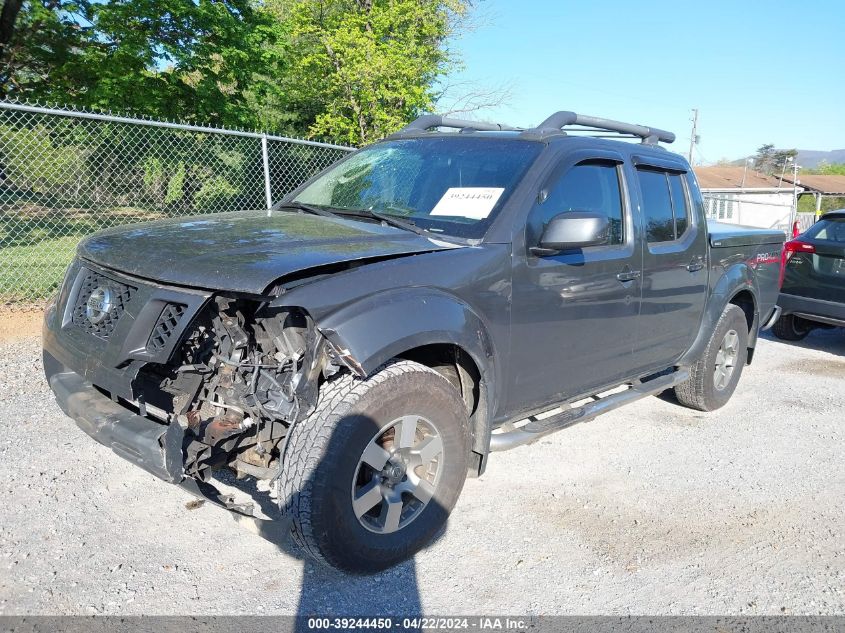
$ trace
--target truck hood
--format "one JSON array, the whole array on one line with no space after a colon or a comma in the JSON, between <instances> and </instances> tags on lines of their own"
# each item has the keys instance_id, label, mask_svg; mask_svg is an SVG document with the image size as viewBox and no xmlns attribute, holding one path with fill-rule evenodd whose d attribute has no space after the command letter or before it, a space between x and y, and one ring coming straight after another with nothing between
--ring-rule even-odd
<instances>
[{"instance_id":1,"label":"truck hood","mask_svg":"<svg viewBox=\"0 0 845 633\"><path fill-rule=\"evenodd\" d=\"M273 212L269 218L266 211L254 212L250 211L165 220L107 230L85 239L79 246L79 257L107 268L163 283L207 289L262 294L279 278L318 267L356 261L390 258L461 247L457 245L371 222L309 215L286 211Z\"/></svg>"}]
</instances>

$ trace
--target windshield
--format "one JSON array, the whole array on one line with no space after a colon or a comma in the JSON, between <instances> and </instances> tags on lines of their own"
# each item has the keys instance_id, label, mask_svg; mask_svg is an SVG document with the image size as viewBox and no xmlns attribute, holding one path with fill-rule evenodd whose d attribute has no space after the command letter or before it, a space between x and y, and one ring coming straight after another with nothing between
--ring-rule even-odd
<instances>
[{"instance_id":1,"label":"windshield","mask_svg":"<svg viewBox=\"0 0 845 633\"><path fill-rule=\"evenodd\" d=\"M295 202L328 208L337 212L365 212L369 210L403 219L429 231L467 238L481 238L504 201L543 147L538 142L484 138L469 138L456 136L388 141L363 149L337 165L311 183L294 198Z\"/></svg>"}]
</instances>

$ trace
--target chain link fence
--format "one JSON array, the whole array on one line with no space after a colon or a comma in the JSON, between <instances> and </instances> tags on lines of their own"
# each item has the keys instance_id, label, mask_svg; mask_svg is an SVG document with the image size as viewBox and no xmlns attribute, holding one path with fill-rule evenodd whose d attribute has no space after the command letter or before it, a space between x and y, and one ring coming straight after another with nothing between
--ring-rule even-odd
<instances>
[{"instance_id":1,"label":"chain link fence","mask_svg":"<svg viewBox=\"0 0 845 633\"><path fill-rule=\"evenodd\" d=\"M0 304L24 307L41 303L55 291L80 239L93 232L113 226L155 219L249 209L264 209L310 177L344 156L352 148L250 132L193 126L0 101Z\"/></svg>"}]
</instances>

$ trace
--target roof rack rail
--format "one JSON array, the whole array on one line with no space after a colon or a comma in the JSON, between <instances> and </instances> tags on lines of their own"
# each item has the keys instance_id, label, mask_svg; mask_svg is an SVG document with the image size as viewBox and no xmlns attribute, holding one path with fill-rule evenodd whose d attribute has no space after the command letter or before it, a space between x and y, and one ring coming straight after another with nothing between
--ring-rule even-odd
<instances>
[{"instance_id":1,"label":"roof rack rail","mask_svg":"<svg viewBox=\"0 0 845 633\"><path fill-rule=\"evenodd\" d=\"M656 128L616 121L599 117L577 114L570 111L559 111L550 116L535 128L525 131L530 134L542 134L557 133L567 126L580 126L593 129L590 131L609 131L641 138L644 144L655 144L659 141L673 143L676 137L674 133Z\"/></svg>"},{"instance_id":2,"label":"roof rack rail","mask_svg":"<svg viewBox=\"0 0 845 633\"><path fill-rule=\"evenodd\" d=\"M461 130L486 131L513 131L522 129L516 128L502 124L458 119L446 117L434 114L430 114L421 116L400 130L397 134L419 131L425 131L434 128L449 128Z\"/></svg>"}]
</instances>

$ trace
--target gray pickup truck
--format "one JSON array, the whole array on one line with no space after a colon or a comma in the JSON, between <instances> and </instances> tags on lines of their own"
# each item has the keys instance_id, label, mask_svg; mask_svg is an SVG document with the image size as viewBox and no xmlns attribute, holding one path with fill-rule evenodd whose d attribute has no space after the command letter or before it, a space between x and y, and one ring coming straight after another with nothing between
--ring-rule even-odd
<instances>
[{"instance_id":1,"label":"gray pickup truck","mask_svg":"<svg viewBox=\"0 0 845 633\"><path fill-rule=\"evenodd\" d=\"M87 434L148 471L237 513L249 515L256 509L221 492L217 477L250 478L281 508L295 540L319 561L360 574L383 569L414 554L442 529L468 475L483 473L490 453L513 448L651 394L673 389L679 403L705 411L725 405L753 354L759 329L775 322L783 233L707 224L696 179L685 160L658 145L675 139L668 131L560 111L532 130L426 115L387 139L355 152L313 178L268 211L233 213L160 221L102 232L83 240L56 297L46 310L43 336L45 373L61 407Z\"/></svg>"}]
</instances>

